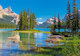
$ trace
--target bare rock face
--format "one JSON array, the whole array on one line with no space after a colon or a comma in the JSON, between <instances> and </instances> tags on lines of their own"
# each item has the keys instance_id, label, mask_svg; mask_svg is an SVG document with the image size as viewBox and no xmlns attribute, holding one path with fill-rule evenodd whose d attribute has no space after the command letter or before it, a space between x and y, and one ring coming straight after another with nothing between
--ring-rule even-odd
<instances>
[{"instance_id":1,"label":"bare rock face","mask_svg":"<svg viewBox=\"0 0 80 56\"><path fill-rule=\"evenodd\" d=\"M3 18L3 15L12 16L14 19L10 22L14 22L13 23L16 21L15 25L16 24L18 24L19 20L19 15L12 11L11 7L10 6L7 8L3 9L1 5L0 6L0 18Z\"/></svg>"},{"instance_id":2,"label":"bare rock face","mask_svg":"<svg viewBox=\"0 0 80 56\"><path fill-rule=\"evenodd\" d=\"M51 24L55 24L53 23L54 21L54 16L53 18L49 18L46 22ZM58 18L56 16L55 21L56 19L56 24L58 22Z\"/></svg>"},{"instance_id":3,"label":"bare rock face","mask_svg":"<svg viewBox=\"0 0 80 56\"><path fill-rule=\"evenodd\" d=\"M11 11L12 11L11 7L9 5L8 10Z\"/></svg>"},{"instance_id":4,"label":"bare rock face","mask_svg":"<svg viewBox=\"0 0 80 56\"><path fill-rule=\"evenodd\" d=\"M3 11L3 9L1 5L0 5L0 18L2 18L2 12L1 11Z\"/></svg>"},{"instance_id":5,"label":"bare rock face","mask_svg":"<svg viewBox=\"0 0 80 56\"><path fill-rule=\"evenodd\" d=\"M0 4L0 10L4 9L3 8Z\"/></svg>"}]
</instances>

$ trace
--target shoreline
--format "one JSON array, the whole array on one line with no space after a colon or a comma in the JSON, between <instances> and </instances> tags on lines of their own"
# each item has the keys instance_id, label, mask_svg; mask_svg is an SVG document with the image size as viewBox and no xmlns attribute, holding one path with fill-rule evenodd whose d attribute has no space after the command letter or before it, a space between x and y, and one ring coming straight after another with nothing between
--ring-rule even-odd
<instances>
[{"instance_id":1,"label":"shoreline","mask_svg":"<svg viewBox=\"0 0 80 56\"><path fill-rule=\"evenodd\" d=\"M15 32L24 33L52 33L50 32L43 31L33 30L16 30L11 32Z\"/></svg>"}]
</instances>

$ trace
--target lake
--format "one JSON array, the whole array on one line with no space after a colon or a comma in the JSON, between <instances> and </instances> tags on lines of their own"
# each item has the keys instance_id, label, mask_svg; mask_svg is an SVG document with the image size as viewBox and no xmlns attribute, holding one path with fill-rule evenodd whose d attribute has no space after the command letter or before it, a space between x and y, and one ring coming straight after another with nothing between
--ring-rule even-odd
<instances>
[{"instance_id":1,"label":"lake","mask_svg":"<svg viewBox=\"0 0 80 56\"><path fill-rule=\"evenodd\" d=\"M49 32L52 30L49 28L35 28L36 30ZM5 31L12 31L17 29L0 29L0 32ZM64 32L65 30L65 29L60 29L60 32ZM67 29L66 30L67 31L71 31ZM55 30L58 31L58 29ZM79 29L79 31L80 31L80 30Z\"/></svg>"},{"instance_id":2,"label":"lake","mask_svg":"<svg viewBox=\"0 0 80 56\"><path fill-rule=\"evenodd\" d=\"M25 51L22 51L22 49L24 49L29 50L35 46L41 47L50 46L55 46L52 44L49 45L49 43L46 43L45 40L49 38L47 37L51 34L41 33L22 33L10 32L13 30L9 31L11 30L7 31L6 29L6 32L0 32L0 56L6 56L7 54L7 56L15 54L13 55L17 55L18 53L21 54ZM8 39L8 37L14 36L12 35L16 35L20 36L20 39L23 43L22 44L18 43L14 43L14 42ZM27 51L24 52L27 53ZM25 47L20 47L23 46ZM1 31L2 31L2 30L1 29ZM4 55L4 53L5 53L5 54Z\"/></svg>"},{"instance_id":3,"label":"lake","mask_svg":"<svg viewBox=\"0 0 80 56\"><path fill-rule=\"evenodd\" d=\"M29 55L26 56L29 56L33 55L31 56L72 56L76 54L78 56L80 56L80 49L79 45L80 47L80 42L76 42L70 43L72 42L67 43L63 44L65 43L51 43L45 42L46 39L50 39L48 37L52 34L44 33L26 33L12 32L12 31L16 29L1 29L0 36L0 56L14 56L19 55L19 56L23 54L27 54ZM8 37L13 37L15 35L20 36L20 41L22 41L22 43L16 43L12 40L8 39ZM35 46L39 47L38 50L32 51L31 49L35 47ZM44 31L48 31L51 29L37 29L39 30ZM25 56L27 55L23 55ZM60 44L62 45L59 45ZM30 55L29 54L32 54Z\"/></svg>"}]
</instances>

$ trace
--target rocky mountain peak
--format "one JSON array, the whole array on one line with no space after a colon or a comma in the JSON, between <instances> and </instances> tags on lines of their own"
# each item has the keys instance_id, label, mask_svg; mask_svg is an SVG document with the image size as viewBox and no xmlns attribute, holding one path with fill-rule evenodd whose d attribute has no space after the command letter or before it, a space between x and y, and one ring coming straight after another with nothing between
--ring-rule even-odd
<instances>
[{"instance_id":1,"label":"rocky mountain peak","mask_svg":"<svg viewBox=\"0 0 80 56\"><path fill-rule=\"evenodd\" d=\"M17 25L19 21L19 15L12 11L11 7L10 6L7 8L3 9L3 8L0 4L0 19L4 17L2 16L5 15L10 16L14 18L11 22L15 23L13 22L17 21L16 22Z\"/></svg>"},{"instance_id":2,"label":"rocky mountain peak","mask_svg":"<svg viewBox=\"0 0 80 56\"><path fill-rule=\"evenodd\" d=\"M12 11L11 7L9 5L8 10L11 11Z\"/></svg>"},{"instance_id":3,"label":"rocky mountain peak","mask_svg":"<svg viewBox=\"0 0 80 56\"><path fill-rule=\"evenodd\" d=\"M39 28L46 28L52 25L54 21L54 17L50 18L48 18L45 22L41 23L39 21L36 27ZM56 18L56 24L58 22L58 18L56 16L55 20ZM60 21L62 22L61 19Z\"/></svg>"},{"instance_id":4,"label":"rocky mountain peak","mask_svg":"<svg viewBox=\"0 0 80 56\"><path fill-rule=\"evenodd\" d=\"M0 10L4 9L3 8L0 4Z\"/></svg>"}]
</instances>

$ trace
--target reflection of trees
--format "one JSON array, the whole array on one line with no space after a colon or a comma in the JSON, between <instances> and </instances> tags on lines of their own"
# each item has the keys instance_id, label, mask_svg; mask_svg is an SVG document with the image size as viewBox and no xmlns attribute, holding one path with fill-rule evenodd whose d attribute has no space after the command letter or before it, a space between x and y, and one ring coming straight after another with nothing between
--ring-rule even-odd
<instances>
[{"instance_id":1,"label":"reflection of trees","mask_svg":"<svg viewBox=\"0 0 80 56\"><path fill-rule=\"evenodd\" d=\"M19 33L22 43L20 43L20 49L25 50L30 50L31 47L35 45L34 33Z\"/></svg>"}]
</instances>

